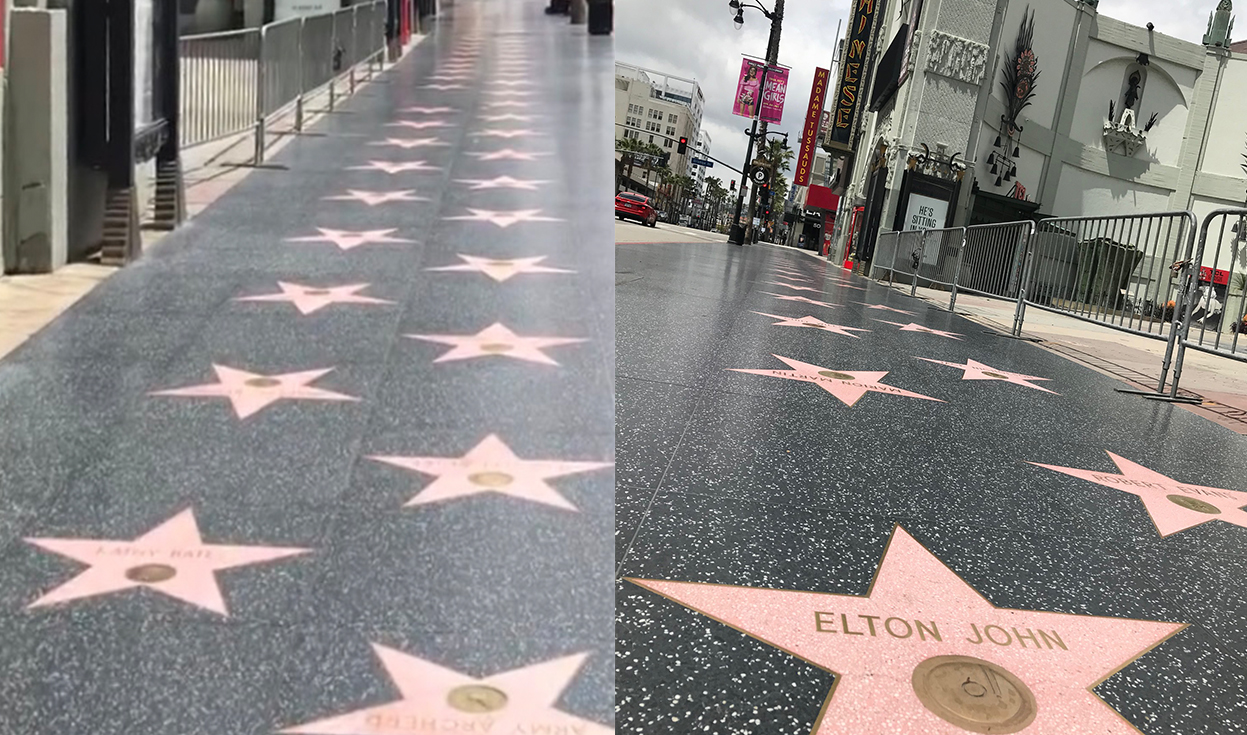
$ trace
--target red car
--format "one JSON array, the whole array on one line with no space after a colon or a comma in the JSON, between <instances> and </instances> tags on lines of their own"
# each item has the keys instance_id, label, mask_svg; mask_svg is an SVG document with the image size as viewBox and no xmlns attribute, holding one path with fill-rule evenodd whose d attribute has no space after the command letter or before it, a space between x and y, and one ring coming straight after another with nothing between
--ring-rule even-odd
<instances>
[{"instance_id":1,"label":"red car","mask_svg":"<svg viewBox=\"0 0 1247 735\"><path fill-rule=\"evenodd\" d=\"M656 228L657 213L650 204L648 197L630 192L625 192L617 195L615 202L615 214L618 219L634 219L644 225Z\"/></svg>"}]
</instances>

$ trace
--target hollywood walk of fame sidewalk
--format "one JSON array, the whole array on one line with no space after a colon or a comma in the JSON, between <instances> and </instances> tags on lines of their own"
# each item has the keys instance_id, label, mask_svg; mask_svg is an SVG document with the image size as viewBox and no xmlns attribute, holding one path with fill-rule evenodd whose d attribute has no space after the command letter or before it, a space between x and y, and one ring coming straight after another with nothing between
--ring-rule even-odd
<instances>
[{"instance_id":1,"label":"hollywood walk of fame sidewalk","mask_svg":"<svg viewBox=\"0 0 1247 735\"><path fill-rule=\"evenodd\" d=\"M613 315L609 213L591 192L610 190L609 104L593 92L610 87L611 47L529 2L461 0L439 15L434 33L362 93L273 156L280 168L256 170L144 257L105 280L0 363L0 716L0 731L35 735L206 732L223 735L462 732L506 724L515 731L613 732L611 529L613 513Z\"/></svg>"},{"instance_id":2,"label":"hollywood walk of fame sidewalk","mask_svg":"<svg viewBox=\"0 0 1247 735\"><path fill-rule=\"evenodd\" d=\"M976 323L789 249L709 243L617 243L616 506L617 718L621 732L877 735L881 733L1145 733L1152 735L1247 733L1247 439L1181 408L1114 392L1118 382L1029 342L1004 339Z\"/></svg>"}]
</instances>

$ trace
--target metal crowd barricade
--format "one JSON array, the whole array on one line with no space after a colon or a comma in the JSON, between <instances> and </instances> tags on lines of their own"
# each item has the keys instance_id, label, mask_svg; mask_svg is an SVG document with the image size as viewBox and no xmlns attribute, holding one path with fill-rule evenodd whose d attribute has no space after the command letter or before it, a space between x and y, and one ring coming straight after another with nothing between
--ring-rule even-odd
<instances>
[{"instance_id":1,"label":"metal crowd barricade","mask_svg":"<svg viewBox=\"0 0 1247 735\"><path fill-rule=\"evenodd\" d=\"M180 101L180 144L183 148L211 142L247 130L255 121L258 88L257 81L260 52L261 29L243 30L183 37L179 40L181 97Z\"/></svg>"},{"instance_id":2,"label":"metal crowd barricade","mask_svg":"<svg viewBox=\"0 0 1247 735\"><path fill-rule=\"evenodd\" d=\"M254 165L259 165L264 160L268 123L295 105L295 132L302 132L305 100L328 86L330 111L334 108L337 81L348 77L351 93L355 90L357 66L368 64L368 78L372 78L372 66L386 50L384 34L385 0L376 0L329 13L290 19L253 29L180 38L182 101L182 148L186 148L253 130L255 135Z\"/></svg>"},{"instance_id":3,"label":"metal crowd barricade","mask_svg":"<svg viewBox=\"0 0 1247 735\"><path fill-rule=\"evenodd\" d=\"M894 231L883 231L878 234L873 258L871 262L871 270L869 277L873 279L882 278L881 271L888 270L890 283L892 279L891 269L899 243L899 239L902 233Z\"/></svg>"},{"instance_id":4,"label":"metal crowd barricade","mask_svg":"<svg viewBox=\"0 0 1247 735\"><path fill-rule=\"evenodd\" d=\"M1027 305L1130 333L1167 342L1157 392L1125 391L1149 395L1163 394L1175 348L1177 333L1181 325L1187 288L1171 267L1175 262L1192 259L1197 220L1189 210L1149 214L1096 217L1051 218L1040 221L1030 245L1014 335L1019 336Z\"/></svg>"},{"instance_id":5,"label":"metal crowd barricade","mask_svg":"<svg viewBox=\"0 0 1247 735\"><path fill-rule=\"evenodd\" d=\"M1178 400L1177 392L1186 350L1192 349L1236 360L1247 362L1247 337L1242 336L1247 329L1247 269L1235 272L1236 267L1247 266L1247 208L1227 208L1215 210L1206 216L1200 226L1198 244L1193 253L1180 268L1188 297L1182 314L1177 356L1174 363L1174 375L1168 400ZM1228 275L1224 284L1217 283L1218 270Z\"/></svg>"}]
</instances>

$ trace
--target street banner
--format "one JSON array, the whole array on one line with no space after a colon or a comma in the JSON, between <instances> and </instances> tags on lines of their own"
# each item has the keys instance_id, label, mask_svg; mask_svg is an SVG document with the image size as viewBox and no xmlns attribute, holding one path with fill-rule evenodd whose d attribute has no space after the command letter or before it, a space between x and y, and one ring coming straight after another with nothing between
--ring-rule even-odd
<instances>
[{"instance_id":1,"label":"street banner","mask_svg":"<svg viewBox=\"0 0 1247 735\"><path fill-rule=\"evenodd\" d=\"M782 120L789 70L780 68L771 68L766 77L766 83L762 99L761 120L770 124L780 124Z\"/></svg>"},{"instance_id":2,"label":"street banner","mask_svg":"<svg viewBox=\"0 0 1247 735\"><path fill-rule=\"evenodd\" d=\"M782 117L788 79L788 68L772 67L768 72L764 63L747 58L742 60L742 65L732 112L736 115L751 119L757 115L762 121L772 124L780 124ZM765 71L766 89L762 90L762 80Z\"/></svg>"},{"instance_id":3,"label":"street banner","mask_svg":"<svg viewBox=\"0 0 1247 735\"><path fill-rule=\"evenodd\" d=\"M814 161L814 151L818 141L822 109L825 101L828 80L830 72L828 69L816 68L797 163L794 175L794 187L809 185L810 175Z\"/></svg>"},{"instance_id":4,"label":"street banner","mask_svg":"<svg viewBox=\"0 0 1247 735\"><path fill-rule=\"evenodd\" d=\"M832 127L827 143L829 147L848 152L852 151L851 138L860 96L863 76L866 72L867 54L875 25L876 16L882 12L887 0L856 0L840 65L840 78L835 88L836 94L832 111Z\"/></svg>"},{"instance_id":5,"label":"street banner","mask_svg":"<svg viewBox=\"0 0 1247 735\"><path fill-rule=\"evenodd\" d=\"M750 59L743 59L736 95L732 111L734 115L752 119L755 114L760 95L761 79L764 69L764 64Z\"/></svg>"}]
</instances>

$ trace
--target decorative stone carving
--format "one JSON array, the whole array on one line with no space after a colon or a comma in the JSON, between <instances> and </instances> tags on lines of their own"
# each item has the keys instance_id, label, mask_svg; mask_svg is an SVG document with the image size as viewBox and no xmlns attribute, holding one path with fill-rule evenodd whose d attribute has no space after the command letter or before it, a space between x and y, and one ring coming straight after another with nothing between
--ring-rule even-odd
<instances>
[{"instance_id":1,"label":"decorative stone carving","mask_svg":"<svg viewBox=\"0 0 1247 735\"><path fill-rule=\"evenodd\" d=\"M1146 141L1146 130L1137 129L1133 110L1127 108L1123 113L1119 122L1107 121L1103 127L1103 134L1106 152L1122 152L1126 157L1133 156L1134 152Z\"/></svg>"},{"instance_id":2,"label":"decorative stone carving","mask_svg":"<svg viewBox=\"0 0 1247 735\"><path fill-rule=\"evenodd\" d=\"M927 63L927 70L940 75L975 85L980 83L985 73L989 48L984 44L950 35L934 29L930 34L930 42Z\"/></svg>"}]
</instances>

